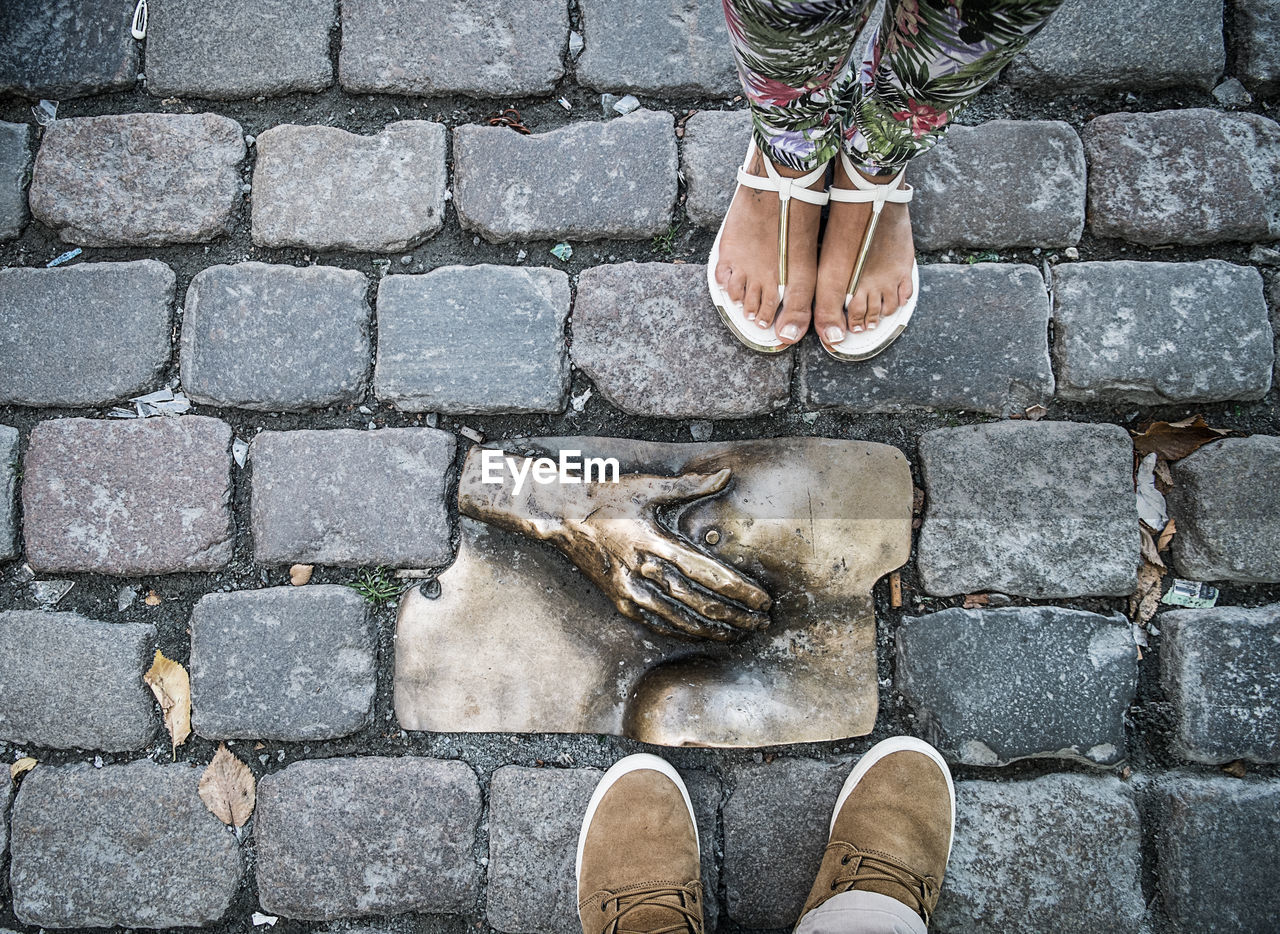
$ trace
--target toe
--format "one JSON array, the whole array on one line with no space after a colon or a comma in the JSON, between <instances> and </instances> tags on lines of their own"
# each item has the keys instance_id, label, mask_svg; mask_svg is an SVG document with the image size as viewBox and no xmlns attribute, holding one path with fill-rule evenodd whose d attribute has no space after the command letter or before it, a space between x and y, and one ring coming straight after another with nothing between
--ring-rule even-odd
<instances>
[{"instance_id":1,"label":"toe","mask_svg":"<svg viewBox=\"0 0 1280 934\"><path fill-rule=\"evenodd\" d=\"M868 303L867 293L865 289L859 288L854 294L847 307L846 314L849 330L855 333L863 331L866 326Z\"/></svg>"},{"instance_id":2,"label":"toe","mask_svg":"<svg viewBox=\"0 0 1280 934\"><path fill-rule=\"evenodd\" d=\"M816 331L826 344L831 345L838 344L844 338L846 331L846 322L844 313L838 302L828 301L821 301L815 310L814 321Z\"/></svg>"},{"instance_id":3,"label":"toe","mask_svg":"<svg viewBox=\"0 0 1280 934\"><path fill-rule=\"evenodd\" d=\"M760 302L761 295L759 286L753 283L750 287L747 288L743 302L743 310L748 320L752 320L757 319L760 311L761 301Z\"/></svg>"},{"instance_id":4,"label":"toe","mask_svg":"<svg viewBox=\"0 0 1280 934\"><path fill-rule=\"evenodd\" d=\"M715 269L715 280L719 283L722 288L726 288L729 282L731 273L731 266L728 259L722 255L719 259Z\"/></svg>"},{"instance_id":5,"label":"toe","mask_svg":"<svg viewBox=\"0 0 1280 934\"><path fill-rule=\"evenodd\" d=\"M784 303L782 311L778 315L776 326L778 337L788 343L793 343L799 340L807 331L810 318L810 310L799 302Z\"/></svg>"},{"instance_id":6,"label":"toe","mask_svg":"<svg viewBox=\"0 0 1280 934\"><path fill-rule=\"evenodd\" d=\"M904 277L899 283L897 291L897 307L901 307L906 304L913 294L913 289L911 277Z\"/></svg>"},{"instance_id":7,"label":"toe","mask_svg":"<svg viewBox=\"0 0 1280 934\"><path fill-rule=\"evenodd\" d=\"M885 312L884 303L884 293L879 289L874 289L868 293L867 305L866 326L868 330L875 329L878 325Z\"/></svg>"},{"instance_id":8,"label":"toe","mask_svg":"<svg viewBox=\"0 0 1280 934\"><path fill-rule=\"evenodd\" d=\"M773 323L778 312L778 306L777 287L775 282L762 282L760 293L760 309L756 321L762 328L767 328Z\"/></svg>"},{"instance_id":9,"label":"toe","mask_svg":"<svg viewBox=\"0 0 1280 934\"><path fill-rule=\"evenodd\" d=\"M727 285L727 290L729 295L732 300L739 303L743 302L747 292L748 280L747 276L742 271L735 269L731 269Z\"/></svg>"}]
</instances>

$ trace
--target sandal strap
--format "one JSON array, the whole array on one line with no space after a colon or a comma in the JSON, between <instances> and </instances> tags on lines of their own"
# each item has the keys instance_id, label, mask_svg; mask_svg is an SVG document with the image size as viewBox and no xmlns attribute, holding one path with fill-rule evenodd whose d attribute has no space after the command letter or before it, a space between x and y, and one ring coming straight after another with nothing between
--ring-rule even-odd
<instances>
[{"instance_id":1,"label":"sandal strap","mask_svg":"<svg viewBox=\"0 0 1280 934\"><path fill-rule=\"evenodd\" d=\"M768 177L757 176L749 173L747 169L757 149L753 140L744 163L737 171L737 179L738 183L754 190L776 192L782 202L793 198L811 204L821 206L828 202L829 194L824 190L815 190L808 187L825 175L826 163L806 174L795 178L784 176L777 172L767 157L762 160Z\"/></svg>"},{"instance_id":2,"label":"sandal strap","mask_svg":"<svg viewBox=\"0 0 1280 934\"><path fill-rule=\"evenodd\" d=\"M874 212L879 213L886 202L903 204L912 201L914 190L911 186L899 187L906 170L905 166L888 183L878 184L868 181L861 176L842 150L840 156L845 171L855 188L850 189L832 186L828 193L831 201L850 203L872 203Z\"/></svg>"}]
</instances>

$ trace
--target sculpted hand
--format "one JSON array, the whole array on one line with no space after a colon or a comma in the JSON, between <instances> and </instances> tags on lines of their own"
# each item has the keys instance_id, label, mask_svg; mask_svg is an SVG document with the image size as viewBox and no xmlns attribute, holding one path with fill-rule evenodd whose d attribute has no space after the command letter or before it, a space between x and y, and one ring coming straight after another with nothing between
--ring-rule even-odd
<instances>
[{"instance_id":1,"label":"sculpted hand","mask_svg":"<svg viewBox=\"0 0 1280 934\"><path fill-rule=\"evenodd\" d=\"M623 474L614 482L532 485L519 496L492 484L480 484L470 456L459 487L459 506L463 514L546 541L566 555L626 615L663 634L733 642L768 626L772 601L767 592L736 569L707 555L659 521L658 509L690 502L722 491L730 481L731 470L667 477L644 474Z\"/></svg>"}]
</instances>

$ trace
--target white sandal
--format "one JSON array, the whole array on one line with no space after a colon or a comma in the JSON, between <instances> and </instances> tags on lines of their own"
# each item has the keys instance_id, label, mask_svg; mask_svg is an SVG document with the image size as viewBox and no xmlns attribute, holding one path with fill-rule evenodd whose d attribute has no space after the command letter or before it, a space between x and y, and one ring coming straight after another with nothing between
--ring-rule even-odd
<instances>
[{"instance_id":1,"label":"white sandal","mask_svg":"<svg viewBox=\"0 0 1280 934\"><path fill-rule=\"evenodd\" d=\"M831 201L851 203L872 203L872 215L862 241L846 292L843 306L847 308L859 281L880 216L885 203L905 204L912 200L913 192L912 186L898 187L905 172L905 168L885 184L877 184L867 181L860 175L842 150L840 156L846 173L854 185L854 189L831 187L828 192ZM822 342L823 349L831 356L844 361L857 361L869 359L882 351L895 341L905 329L916 306L919 289L918 267L913 256L912 279L912 293L906 302L890 314L881 317L880 324L890 326L885 328L865 329L860 332L847 331L845 337L832 347Z\"/></svg>"},{"instance_id":2,"label":"white sandal","mask_svg":"<svg viewBox=\"0 0 1280 934\"><path fill-rule=\"evenodd\" d=\"M739 185L761 191L772 191L778 194L781 204L778 239L779 261L779 306L782 301L787 280L787 254L789 209L791 198L819 206L825 205L829 197L826 191L814 190L808 187L825 175L827 163L798 178L790 178L777 173L767 156L762 159L768 177L750 175L748 169L757 149L753 138L749 145L746 158L736 174ZM725 223L723 220L711 250L707 266L707 281L712 300L724 322L742 343L755 350L767 353L781 352L795 343L785 343L777 336L774 324L765 329L746 318L742 303L734 301L716 279L715 275Z\"/></svg>"}]
</instances>

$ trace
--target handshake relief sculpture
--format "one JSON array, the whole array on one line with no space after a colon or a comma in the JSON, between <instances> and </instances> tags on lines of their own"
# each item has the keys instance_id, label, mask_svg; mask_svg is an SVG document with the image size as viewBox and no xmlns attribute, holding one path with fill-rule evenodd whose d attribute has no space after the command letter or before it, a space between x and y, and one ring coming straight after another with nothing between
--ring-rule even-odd
<instances>
[{"instance_id":1,"label":"handshake relief sculpture","mask_svg":"<svg viewBox=\"0 0 1280 934\"><path fill-rule=\"evenodd\" d=\"M527 439L514 450L471 449L457 490L462 532L456 562L442 574L436 599L414 590L402 602L398 625L395 694L397 715L406 728L453 731L610 732L653 743L742 746L825 740L865 734L874 724L877 694L872 587L879 577L905 563L910 547L912 484L905 458L892 446L809 437L703 444L669 444L600 438Z\"/></svg>"}]
</instances>

